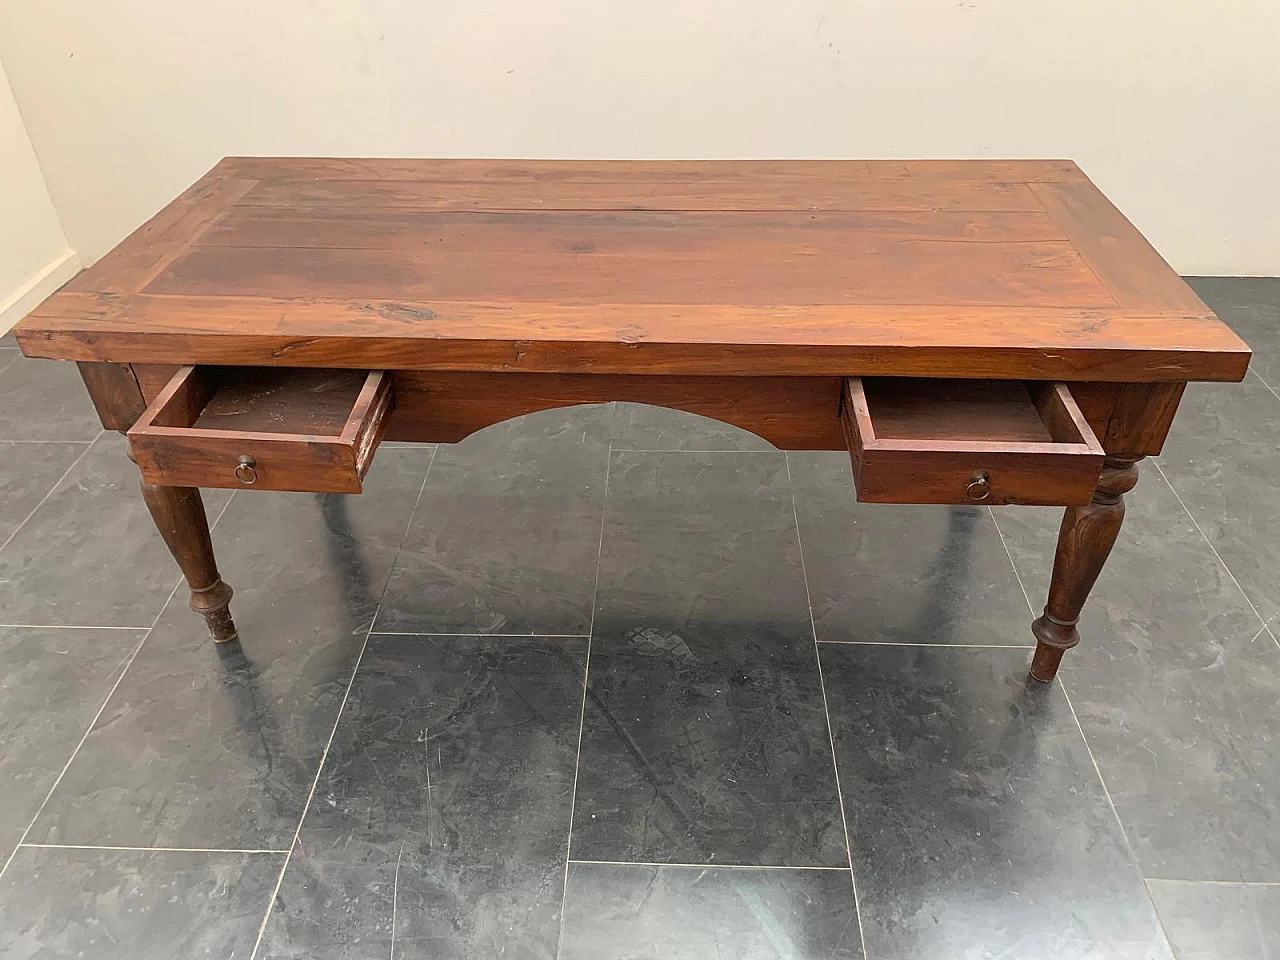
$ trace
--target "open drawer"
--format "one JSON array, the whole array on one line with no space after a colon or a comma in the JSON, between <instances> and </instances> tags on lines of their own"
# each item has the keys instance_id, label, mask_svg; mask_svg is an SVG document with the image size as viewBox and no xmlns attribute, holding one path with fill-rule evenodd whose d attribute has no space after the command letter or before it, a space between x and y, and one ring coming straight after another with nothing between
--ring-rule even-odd
<instances>
[{"instance_id":1,"label":"open drawer","mask_svg":"<svg viewBox=\"0 0 1280 960\"><path fill-rule=\"evenodd\" d=\"M179 369L128 433L131 450L145 480L159 485L323 492L359 493L393 405L390 377L386 373L349 370L187 366Z\"/></svg>"},{"instance_id":2,"label":"open drawer","mask_svg":"<svg viewBox=\"0 0 1280 960\"><path fill-rule=\"evenodd\" d=\"M870 502L903 503L1074 505L1090 502L1101 470L1104 453L1065 384L1033 381L942 380L907 378L846 378L840 411L852 459L858 499Z\"/></svg>"}]
</instances>

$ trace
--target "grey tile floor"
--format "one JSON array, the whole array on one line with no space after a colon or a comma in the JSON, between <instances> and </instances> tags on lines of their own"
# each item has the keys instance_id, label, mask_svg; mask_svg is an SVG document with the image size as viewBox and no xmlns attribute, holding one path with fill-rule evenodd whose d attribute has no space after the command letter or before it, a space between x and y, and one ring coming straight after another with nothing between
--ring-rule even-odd
<instances>
[{"instance_id":1,"label":"grey tile floor","mask_svg":"<svg viewBox=\"0 0 1280 960\"><path fill-rule=\"evenodd\" d=\"M363 497L208 493L221 569L233 586L243 645L215 648L184 604L176 570L151 526L120 437L101 433L72 366L25 360L0 339L0 957L471 958L1164 958L1238 960L1280 956L1280 380L1280 280L1200 279L1195 287L1256 349L1254 368L1243 385L1192 385L1163 456L1147 462L1121 537L1057 684L1028 683L1029 621L1046 590L1058 510L859 506L843 454L783 454L734 429L674 412L619 404L539 414L489 429L456 446L383 448Z\"/></svg>"}]
</instances>

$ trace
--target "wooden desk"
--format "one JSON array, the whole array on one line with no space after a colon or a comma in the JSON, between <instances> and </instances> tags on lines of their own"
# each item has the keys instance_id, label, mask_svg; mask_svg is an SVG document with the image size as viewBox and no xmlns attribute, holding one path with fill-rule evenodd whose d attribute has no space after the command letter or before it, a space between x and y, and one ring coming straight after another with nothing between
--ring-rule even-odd
<instances>
[{"instance_id":1,"label":"wooden desk","mask_svg":"<svg viewBox=\"0 0 1280 960\"><path fill-rule=\"evenodd\" d=\"M26 355L76 360L105 427L128 433L146 501L217 641L235 640L228 587L217 573L199 486L356 492L381 439L452 443L491 423L549 407L620 399L658 404L735 423L785 449L849 449L860 499L880 502L1065 504L1046 612L1035 623L1034 678L1052 680L1064 651L1078 642L1077 617L1118 533L1138 459L1159 452L1187 380L1241 380L1250 354L1072 162L1064 161L775 161L619 162L228 158L20 324L16 336Z\"/></svg>"}]
</instances>

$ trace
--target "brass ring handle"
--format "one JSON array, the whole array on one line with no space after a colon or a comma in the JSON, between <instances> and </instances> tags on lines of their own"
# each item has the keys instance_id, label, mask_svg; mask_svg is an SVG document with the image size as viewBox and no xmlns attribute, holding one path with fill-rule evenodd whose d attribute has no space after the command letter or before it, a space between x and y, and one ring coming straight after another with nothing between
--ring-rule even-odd
<instances>
[{"instance_id":1,"label":"brass ring handle","mask_svg":"<svg viewBox=\"0 0 1280 960\"><path fill-rule=\"evenodd\" d=\"M975 471L966 489L966 494L969 499L975 501L983 501L991 495L990 475L984 471Z\"/></svg>"},{"instance_id":2,"label":"brass ring handle","mask_svg":"<svg viewBox=\"0 0 1280 960\"><path fill-rule=\"evenodd\" d=\"M256 483L257 478L256 467L256 461L252 456L244 455L239 457L238 462L234 470L235 476L242 482L250 485Z\"/></svg>"}]
</instances>

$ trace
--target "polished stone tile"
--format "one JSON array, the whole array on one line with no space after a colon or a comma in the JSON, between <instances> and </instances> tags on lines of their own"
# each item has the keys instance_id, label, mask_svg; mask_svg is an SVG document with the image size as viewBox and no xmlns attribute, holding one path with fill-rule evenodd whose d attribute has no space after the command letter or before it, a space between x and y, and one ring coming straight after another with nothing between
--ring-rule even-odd
<instances>
[{"instance_id":1,"label":"polished stone tile","mask_svg":"<svg viewBox=\"0 0 1280 960\"><path fill-rule=\"evenodd\" d=\"M286 848L297 826L326 743L427 469L430 454L409 450L382 451L361 496L241 493L230 506L214 534L221 571L237 592L231 606L240 630L240 644L213 645L202 622L178 597L166 609L32 829L29 839L36 842L179 847Z\"/></svg>"},{"instance_id":2,"label":"polished stone tile","mask_svg":"<svg viewBox=\"0 0 1280 960\"><path fill-rule=\"evenodd\" d=\"M584 860L791 865L843 865L847 858L784 457L780 454L619 453L612 460L571 855Z\"/></svg>"},{"instance_id":3,"label":"polished stone tile","mask_svg":"<svg viewBox=\"0 0 1280 960\"><path fill-rule=\"evenodd\" d=\"M912 643L1023 645L1033 643L1027 604L989 511L982 507L863 504L857 503L848 454L841 453L790 453L789 459L816 631L819 640Z\"/></svg>"},{"instance_id":4,"label":"polished stone tile","mask_svg":"<svg viewBox=\"0 0 1280 960\"><path fill-rule=\"evenodd\" d=\"M76 460L88 448L88 443L76 442L24 443L0 441L0 545L6 541Z\"/></svg>"},{"instance_id":5,"label":"polished stone tile","mask_svg":"<svg viewBox=\"0 0 1280 960\"><path fill-rule=\"evenodd\" d=\"M8 858L91 722L145 631L0 626L0 745L0 784L0 866Z\"/></svg>"},{"instance_id":6,"label":"polished stone tile","mask_svg":"<svg viewBox=\"0 0 1280 960\"><path fill-rule=\"evenodd\" d=\"M974 957L1123 960L1170 957L1156 917L1062 690L1027 679L1025 654L1016 650L824 644L821 653L868 955L875 958Z\"/></svg>"},{"instance_id":7,"label":"polished stone tile","mask_svg":"<svg viewBox=\"0 0 1280 960\"><path fill-rule=\"evenodd\" d=\"M264 946L266 957L354 957L389 951L393 929L399 958L555 957L586 654L586 639L373 636L363 659L272 916Z\"/></svg>"},{"instance_id":8,"label":"polished stone tile","mask_svg":"<svg viewBox=\"0 0 1280 960\"><path fill-rule=\"evenodd\" d=\"M1275 762L1280 726L1280 648L1261 628L1261 622L1156 470L1148 468L1134 492L1127 496L1127 515L1119 540L1081 616L1081 644L1065 656L1061 675L1145 876L1224 880L1280 878L1280 769ZM1059 512L1022 509L997 512L1002 529L1033 599L1046 596Z\"/></svg>"},{"instance_id":9,"label":"polished stone tile","mask_svg":"<svg viewBox=\"0 0 1280 960\"><path fill-rule=\"evenodd\" d=\"M1154 880L1147 883L1167 933L1179 960L1274 960L1280 956L1280 886L1205 883Z\"/></svg>"},{"instance_id":10,"label":"polished stone tile","mask_svg":"<svg viewBox=\"0 0 1280 960\"><path fill-rule=\"evenodd\" d=\"M637 960L642 957L669 960L705 960L710 957L752 960L860 960L862 953L852 886L847 870L740 869L572 864L569 873L561 960Z\"/></svg>"},{"instance_id":11,"label":"polished stone tile","mask_svg":"<svg viewBox=\"0 0 1280 960\"><path fill-rule=\"evenodd\" d=\"M0 440L40 440L91 441L101 432L102 428L75 363L19 357L6 366L0 357L0 436Z\"/></svg>"},{"instance_id":12,"label":"polished stone tile","mask_svg":"<svg viewBox=\"0 0 1280 960\"><path fill-rule=\"evenodd\" d=\"M1200 297L1250 346L1254 353L1250 366L1275 388L1280 390L1280 277L1247 278L1195 277L1187 280Z\"/></svg>"},{"instance_id":13,"label":"polished stone tile","mask_svg":"<svg viewBox=\"0 0 1280 960\"><path fill-rule=\"evenodd\" d=\"M102 434L0 553L0 622L97 626L150 626L181 574L157 532L139 491L138 469L126 458L126 440L117 434ZM228 500L228 491L208 490L203 493L211 522Z\"/></svg>"},{"instance_id":14,"label":"polished stone tile","mask_svg":"<svg viewBox=\"0 0 1280 960\"><path fill-rule=\"evenodd\" d=\"M492 426L455 445L441 445L376 626L379 631L404 632L585 635L589 628L598 551L607 457L608 405L551 410Z\"/></svg>"},{"instance_id":15,"label":"polished stone tile","mask_svg":"<svg viewBox=\"0 0 1280 960\"><path fill-rule=\"evenodd\" d=\"M597 804L574 828L575 856L681 859L796 863L845 852L838 814L825 818L819 747L831 769L801 580L775 520L776 474L776 452L668 459L645 479L616 457L609 487L626 495L613 562L606 537L579 803ZM328 766L260 957L381 957L396 956L554 956L565 830L565 761L576 741L577 714L545 724L547 696L581 704L581 640L373 637ZM868 701L892 721L845 733L872 747L842 754L847 800L901 794L899 810L868 804L853 847L865 912L872 893L871 956L985 956L1010 943L1009 956L1168 956L1128 886L1117 886L1115 835L1101 827L1093 775L1071 743L1058 688L1020 687L1027 652L823 645L834 713ZM386 447L365 498L332 498L323 525L309 496L241 496L216 536L246 645L217 651L178 596L105 713L42 830L143 841L288 845L393 553L379 511L408 518L409 492L372 493L394 445ZM1280 881L1277 648L1152 467L1144 470L1121 541L1082 623L1084 643L1066 657L1063 678L1148 876ZM622 404L534 415L442 449L448 482L424 499L417 559L394 574L402 629L511 632L584 632L590 622L607 446L770 451L753 435L673 411ZM1026 617L998 572L990 523L974 511L856 505L844 454L791 457L817 629L823 638L1027 644ZM0 882L0 956L247 956L282 858L21 849ZM562 956L859 956L847 872L572 864ZM149 624L179 576L142 506L120 437L103 436L0 557L0 622ZM1257 607L1273 618L1275 432L1260 378L1239 385L1192 386L1160 463ZM20 834L128 655L109 645L140 631L1 631L0 855ZM1273 886L1148 882L1182 959L1276 955ZM0 398L14 369L40 381L0 406L0 442L14 423L91 430L65 447L85 446L99 429L74 366L22 360L0 338ZM1280 280L1209 280L1195 286L1254 348L1256 374L1280 388ZM1060 511L1005 509L997 513L1036 606L1043 601ZM14 445L0 443L0 529L44 481L34 467L13 484ZM831 658L873 658L886 649L917 663L956 663L929 687L932 668L831 670ZM573 650L563 671L543 675L522 666L548 650ZM533 725L511 717L522 696L541 712ZM445 734L416 740L446 710ZM397 643L432 652L419 662ZM209 492L214 515L227 494Z\"/></svg>"},{"instance_id":16,"label":"polished stone tile","mask_svg":"<svg viewBox=\"0 0 1280 960\"><path fill-rule=\"evenodd\" d=\"M1189 384L1173 427L1158 464L1198 525L1259 612L1272 625L1280 615L1280 400L1254 374L1241 383Z\"/></svg>"},{"instance_id":17,"label":"polished stone tile","mask_svg":"<svg viewBox=\"0 0 1280 960\"><path fill-rule=\"evenodd\" d=\"M391 864L347 861L326 861L311 859L300 848L293 855L277 897L257 956L258 960L363 960L395 956L405 960L422 955L415 945L398 936L393 949L392 926L400 927L398 911L421 912L429 908L409 891L414 862L412 851L408 870L398 871L396 857Z\"/></svg>"},{"instance_id":18,"label":"polished stone tile","mask_svg":"<svg viewBox=\"0 0 1280 960\"><path fill-rule=\"evenodd\" d=\"M40 849L23 848L0 880L0 955L9 960L53 960L57 958L90 958L94 960L166 960L170 958L248 958L282 863L283 855Z\"/></svg>"},{"instance_id":19,"label":"polished stone tile","mask_svg":"<svg viewBox=\"0 0 1280 960\"><path fill-rule=\"evenodd\" d=\"M775 447L761 437L729 424L677 410L643 404L620 402L615 404L611 425L611 439L614 450L691 450L714 451L775 451Z\"/></svg>"}]
</instances>

